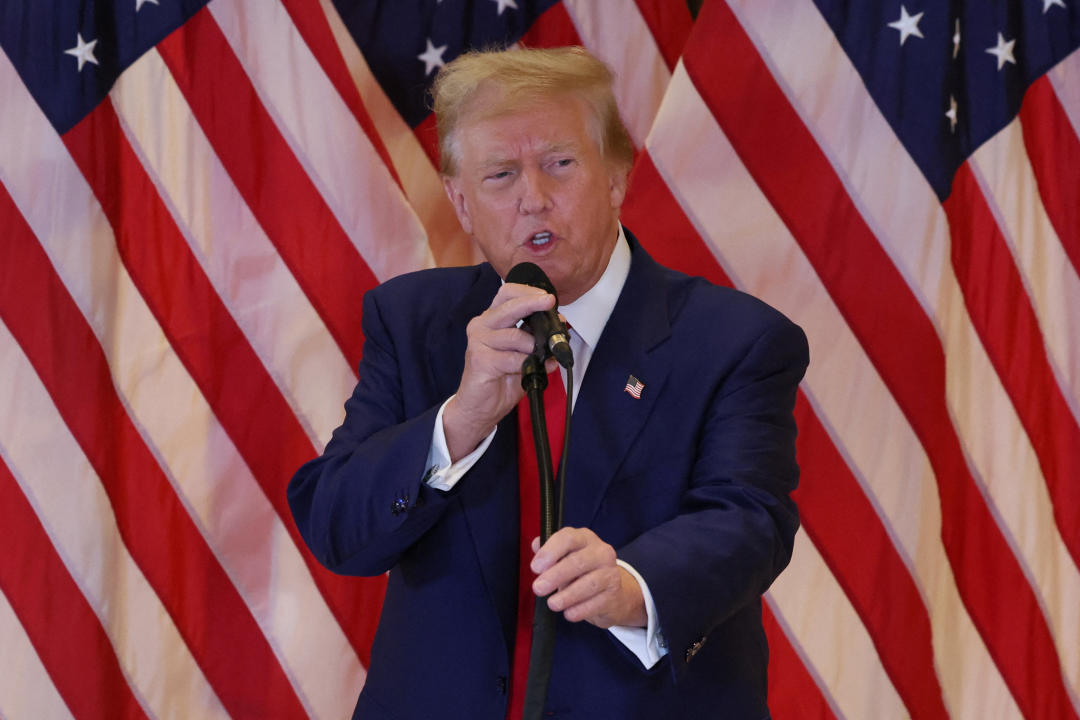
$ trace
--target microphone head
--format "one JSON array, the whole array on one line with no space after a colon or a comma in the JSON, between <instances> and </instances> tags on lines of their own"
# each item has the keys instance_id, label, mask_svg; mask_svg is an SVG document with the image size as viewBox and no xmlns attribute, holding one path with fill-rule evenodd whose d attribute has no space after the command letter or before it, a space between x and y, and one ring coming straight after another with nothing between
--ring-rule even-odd
<instances>
[{"instance_id":1,"label":"microphone head","mask_svg":"<svg viewBox=\"0 0 1080 720\"><path fill-rule=\"evenodd\" d=\"M521 262L510 269L506 276L505 281L509 283L523 284L541 289L556 297L556 307L558 303L556 290L544 271L537 265L531 262Z\"/></svg>"},{"instance_id":2,"label":"microphone head","mask_svg":"<svg viewBox=\"0 0 1080 720\"><path fill-rule=\"evenodd\" d=\"M524 319L523 328L532 331L536 342L535 355L541 359L553 354L562 366L568 368L573 365L572 353L568 340L567 329L554 310L543 312L537 312ZM556 297L556 308L558 304L557 294L554 287L542 269L534 263L522 262L510 269L505 278L506 282L526 285L543 290Z\"/></svg>"}]
</instances>

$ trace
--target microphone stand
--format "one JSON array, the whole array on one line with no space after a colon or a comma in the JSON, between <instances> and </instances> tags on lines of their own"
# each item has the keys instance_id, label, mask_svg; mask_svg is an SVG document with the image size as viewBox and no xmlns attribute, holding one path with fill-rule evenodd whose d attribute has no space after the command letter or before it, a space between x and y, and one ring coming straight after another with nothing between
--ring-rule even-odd
<instances>
[{"instance_id":1,"label":"microphone stand","mask_svg":"<svg viewBox=\"0 0 1080 720\"><path fill-rule=\"evenodd\" d=\"M559 475L559 495L557 503L554 496L553 469L542 394L548 383L542 360L534 352L524 361L522 371L522 386L528 395L540 486L540 537L542 546L562 523L562 517L573 386L572 361L567 373L565 428ZM545 598L537 598L534 610L532 640L522 719L527 720L540 720L543 713L551 668L557 616L548 606Z\"/></svg>"}]
</instances>

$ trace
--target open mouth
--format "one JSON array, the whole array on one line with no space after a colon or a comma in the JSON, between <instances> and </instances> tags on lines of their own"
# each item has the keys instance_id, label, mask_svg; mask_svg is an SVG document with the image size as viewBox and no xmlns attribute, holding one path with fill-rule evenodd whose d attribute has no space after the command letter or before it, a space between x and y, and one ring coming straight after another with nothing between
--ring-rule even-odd
<instances>
[{"instance_id":1,"label":"open mouth","mask_svg":"<svg viewBox=\"0 0 1080 720\"><path fill-rule=\"evenodd\" d=\"M549 243L553 237L550 231L543 231L535 234L528 241L532 247L541 247Z\"/></svg>"}]
</instances>

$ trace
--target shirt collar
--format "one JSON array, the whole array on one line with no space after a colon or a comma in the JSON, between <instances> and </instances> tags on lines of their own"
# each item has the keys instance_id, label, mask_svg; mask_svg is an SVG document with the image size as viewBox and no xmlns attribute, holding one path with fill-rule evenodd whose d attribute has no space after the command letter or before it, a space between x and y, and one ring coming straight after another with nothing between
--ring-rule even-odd
<instances>
[{"instance_id":1,"label":"shirt collar","mask_svg":"<svg viewBox=\"0 0 1080 720\"><path fill-rule=\"evenodd\" d=\"M598 281L584 294L572 303L558 307L559 311L569 323L582 340L591 348L595 347L606 324L614 308L628 275L631 262L631 252L621 224L618 230L618 239L609 259L606 269Z\"/></svg>"}]
</instances>

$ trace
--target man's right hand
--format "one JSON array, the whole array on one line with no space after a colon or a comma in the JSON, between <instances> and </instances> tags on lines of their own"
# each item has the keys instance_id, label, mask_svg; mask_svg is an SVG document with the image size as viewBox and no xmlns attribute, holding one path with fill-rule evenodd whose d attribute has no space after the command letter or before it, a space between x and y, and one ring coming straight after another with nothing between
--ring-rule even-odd
<instances>
[{"instance_id":1,"label":"man's right hand","mask_svg":"<svg viewBox=\"0 0 1080 720\"><path fill-rule=\"evenodd\" d=\"M467 327L468 340L462 377L456 393L443 411L443 426L451 461L455 462L476 448L506 414L517 405L524 393L521 387L521 366L534 346L533 336L515 326L518 321L534 312L554 308L555 297L540 289L513 283L504 283L485 312L471 320ZM549 357L545 370L551 373L557 366L555 360Z\"/></svg>"}]
</instances>

